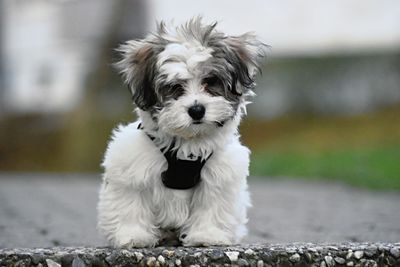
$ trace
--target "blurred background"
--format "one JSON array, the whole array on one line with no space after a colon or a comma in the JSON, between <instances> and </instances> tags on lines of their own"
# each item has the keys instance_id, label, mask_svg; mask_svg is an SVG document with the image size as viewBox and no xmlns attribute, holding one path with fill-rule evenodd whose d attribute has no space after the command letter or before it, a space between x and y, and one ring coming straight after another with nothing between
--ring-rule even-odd
<instances>
[{"instance_id":1,"label":"blurred background","mask_svg":"<svg viewBox=\"0 0 400 267\"><path fill-rule=\"evenodd\" d=\"M206 22L219 21L218 29L232 35L250 31L256 32L265 43L271 45L267 60L262 64L263 75L258 77L257 95L241 127L242 141L252 149L251 175L258 177L337 180L353 185L376 189L400 190L400 0L339 0L330 2L314 0L181 1L145 0L0 0L0 172L101 173L100 163L112 128L121 123L127 123L135 119L130 94L111 65L117 57L114 51L118 44L127 40L144 37L148 31L155 29L155 20L173 20L178 24L196 15L202 15Z\"/></svg>"}]
</instances>

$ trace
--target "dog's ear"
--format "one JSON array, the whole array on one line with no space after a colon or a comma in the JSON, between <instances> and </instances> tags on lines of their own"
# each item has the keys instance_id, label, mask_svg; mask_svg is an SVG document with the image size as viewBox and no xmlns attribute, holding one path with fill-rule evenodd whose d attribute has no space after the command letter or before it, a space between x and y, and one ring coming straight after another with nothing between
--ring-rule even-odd
<instances>
[{"instance_id":1,"label":"dog's ear","mask_svg":"<svg viewBox=\"0 0 400 267\"><path fill-rule=\"evenodd\" d=\"M122 75L132 94L132 98L135 104L142 110L147 110L157 103L157 99L154 87L154 81L156 57L156 53L152 43L145 40L137 41L133 40L121 45L117 50L122 55L122 59L116 63L114 65L121 74Z\"/></svg>"},{"instance_id":2,"label":"dog's ear","mask_svg":"<svg viewBox=\"0 0 400 267\"><path fill-rule=\"evenodd\" d=\"M260 62L266 55L266 50L269 46L259 41L255 35L251 33L246 33L239 36L228 36L224 41L230 53L230 64L233 65L234 71L231 75L233 76L233 80L240 83L244 89L248 88L249 89L254 86L254 77L257 73L261 71L259 66ZM232 89L235 93L242 94L240 87L239 88L234 83Z\"/></svg>"}]
</instances>

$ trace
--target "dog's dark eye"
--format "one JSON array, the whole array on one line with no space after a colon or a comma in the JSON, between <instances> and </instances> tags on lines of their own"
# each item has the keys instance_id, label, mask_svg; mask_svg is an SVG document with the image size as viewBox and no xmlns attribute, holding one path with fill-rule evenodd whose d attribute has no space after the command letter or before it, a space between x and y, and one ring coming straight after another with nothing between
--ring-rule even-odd
<instances>
[{"instance_id":1,"label":"dog's dark eye","mask_svg":"<svg viewBox=\"0 0 400 267\"><path fill-rule=\"evenodd\" d=\"M226 93L224 88L223 83L218 77L214 76L211 76L204 79L203 79L202 83L206 92L207 92L213 96L224 96Z\"/></svg>"},{"instance_id":2,"label":"dog's dark eye","mask_svg":"<svg viewBox=\"0 0 400 267\"><path fill-rule=\"evenodd\" d=\"M179 91L183 89L183 86L180 84L174 84L170 85L170 90L173 91Z\"/></svg>"},{"instance_id":3,"label":"dog's dark eye","mask_svg":"<svg viewBox=\"0 0 400 267\"><path fill-rule=\"evenodd\" d=\"M174 99L178 99L179 97L183 95L184 91L183 85L178 83L174 84L170 84L168 89L169 95L171 95Z\"/></svg>"},{"instance_id":4,"label":"dog's dark eye","mask_svg":"<svg viewBox=\"0 0 400 267\"><path fill-rule=\"evenodd\" d=\"M216 76L212 76L207 78L206 77L203 81L203 84L207 85L205 86L209 86L211 87L216 86L221 84L221 80L217 77Z\"/></svg>"}]
</instances>

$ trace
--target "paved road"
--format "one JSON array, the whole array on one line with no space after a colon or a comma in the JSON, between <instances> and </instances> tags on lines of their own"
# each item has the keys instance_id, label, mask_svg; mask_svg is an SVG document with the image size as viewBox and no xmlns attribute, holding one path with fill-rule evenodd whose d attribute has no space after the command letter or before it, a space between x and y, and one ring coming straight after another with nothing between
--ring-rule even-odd
<instances>
[{"instance_id":1,"label":"paved road","mask_svg":"<svg viewBox=\"0 0 400 267\"><path fill-rule=\"evenodd\" d=\"M249 235L245 243L264 242L270 243L289 242L340 242L344 241L375 242L383 241L392 242L400 242L400 193L388 192L374 192L350 188L343 185L262 179L252 179L250 185L254 207L250 210ZM96 210L97 194L100 178L92 176L34 175L17 175L1 174L0 179L0 247L47 247L56 245L65 246L99 246L106 244L96 231Z\"/></svg>"}]
</instances>

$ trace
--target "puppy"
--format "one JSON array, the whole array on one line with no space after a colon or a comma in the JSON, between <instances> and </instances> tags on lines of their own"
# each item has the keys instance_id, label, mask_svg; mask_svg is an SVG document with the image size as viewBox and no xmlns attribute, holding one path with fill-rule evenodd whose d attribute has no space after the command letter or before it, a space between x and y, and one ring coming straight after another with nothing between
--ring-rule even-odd
<instances>
[{"instance_id":1,"label":"puppy","mask_svg":"<svg viewBox=\"0 0 400 267\"><path fill-rule=\"evenodd\" d=\"M120 125L114 131L103 160L104 174L98 203L98 227L112 245L116 247L151 247L163 243L166 236L175 236L185 246L231 245L238 242L246 234L247 212L250 202L247 184L249 161L249 150L239 142L238 126L242 116L246 111L247 98L253 94L254 77L259 68L258 63L265 53L265 45L249 33L238 36L228 36L216 30L216 24L204 25L199 17L175 28L160 22L156 32L144 39L129 41L119 47L122 58L116 65L132 93L139 120L127 125Z\"/></svg>"}]
</instances>

